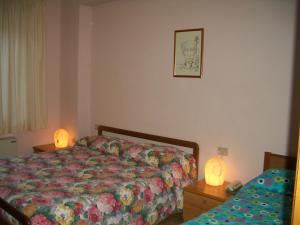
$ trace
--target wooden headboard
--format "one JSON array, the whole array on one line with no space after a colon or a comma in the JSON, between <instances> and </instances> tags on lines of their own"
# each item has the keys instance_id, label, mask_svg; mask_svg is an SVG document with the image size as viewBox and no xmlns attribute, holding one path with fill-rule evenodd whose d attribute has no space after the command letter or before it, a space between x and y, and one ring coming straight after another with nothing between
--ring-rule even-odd
<instances>
[{"instance_id":1,"label":"wooden headboard","mask_svg":"<svg viewBox=\"0 0 300 225\"><path fill-rule=\"evenodd\" d=\"M174 145L183 147L190 148L193 150L193 155L196 160L197 171L198 173L199 159L199 145L195 142L188 141L179 139L171 138L155 135L144 133L133 131L116 128L111 127L107 126L99 125L98 128L98 135L102 135L103 131L111 133L119 134L142 139L154 141L162 143Z\"/></svg>"},{"instance_id":2,"label":"wooden headboard","mask_svg":"<svg viewBox=\"0 0 300 225\"><path fill-rule=\"evenodd\" d=\"M296 166L296 158L289 156L287 156L276 154L269 152L265 152L264 157L264 171L268 169L275 168L282 168L286 169L295 170Z\"/></svg>"}]
</instances>

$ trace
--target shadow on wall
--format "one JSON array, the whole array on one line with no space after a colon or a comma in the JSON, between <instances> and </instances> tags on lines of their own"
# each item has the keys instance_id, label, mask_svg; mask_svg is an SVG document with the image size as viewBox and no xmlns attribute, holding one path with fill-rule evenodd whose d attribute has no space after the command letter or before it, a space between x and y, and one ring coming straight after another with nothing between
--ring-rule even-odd
<instances>
[{"instance_id":1,"label":"shadow on wall","mask_svg":"<svg viewBox=\"0 0 300 225\"><path fill-rule=\"evenodd\" d=\"M291 101L291 102L290 124L289 129L288 155L295 156L297 155L298 143L299 132L300 116L300 14L300 3L297 3L297 18L296 23L295 42L294 63L294 68L293 83Z\"/></svg>"}]
</instances>

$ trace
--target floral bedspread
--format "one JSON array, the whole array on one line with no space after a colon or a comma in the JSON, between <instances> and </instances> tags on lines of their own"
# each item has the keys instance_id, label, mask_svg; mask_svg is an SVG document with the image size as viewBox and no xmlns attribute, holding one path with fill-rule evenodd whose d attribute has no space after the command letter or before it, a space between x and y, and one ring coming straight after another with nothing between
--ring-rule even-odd
<instances>
[{"instance_id":1,"label":"floral bedspread","mask_svg":"<svg viewBox=\"0 0 300 225\"><path fill-rule=\"evenodd\" d=\"M83 147L76 147L70 150L64 150L48 153L33 154L27 157L19 157L11 159L0 159L0 197L4 199L29 217L34 225L52 225L56 224L67 225L75 224L79 225L90 224L126 224L139 225L156 224L171 214L181 209L183 204L182 187L193 181L187 177L182 167L173 163L172 172L165 170L134 160L122 159L115 155L106 154Z\"/></svg>"},{"instance_id":2,"label":"floral bedspread","mask_svg":"<svg viewBox=\"0 0 300 225\"><path fill-rule=\"evenodd\" d=\"M240 224L247 225L269 225L274 224L289 225L291 216L293 198L290 192L293 190L294 176L295 173L291 171L269 170L254 179L241 189L237 195L228 201L194 219L183 224L186 225L236 225Z\"/></svg>"},{"instance_id":3,"label":"floral bedspread","mask_svg":"<svg viewBox=\"0 0 300 225\"><path fill-rule=\"evenodd\" d=\"M187 225L201 225L205 224L210 225L235 225L239 224L248 225L263 225L280 224L289 225L292 208L292 197L272 192L267 191L263 189L253 187L245 191L242 191L235 197L229 201L214 209L213 209L197 218L189 221L184 224Z\"/></svg>"}]
</instances>

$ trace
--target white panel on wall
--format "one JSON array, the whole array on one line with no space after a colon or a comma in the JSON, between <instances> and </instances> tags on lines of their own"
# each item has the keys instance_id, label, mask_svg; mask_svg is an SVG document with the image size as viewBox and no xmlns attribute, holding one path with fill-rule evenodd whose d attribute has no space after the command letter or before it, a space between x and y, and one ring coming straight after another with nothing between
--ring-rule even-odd
<instances>
[{"instance_id":1,"label":"white panel on wall","mask_svg":"<svg viewBox=\"0 0 300 225\"><path fill-rule=\"evenodd\" d=\"M17 142L15 137L7 137L5 138L0 138L0 158L12 157L17 156Z\"/></svg>"}]
</instances>

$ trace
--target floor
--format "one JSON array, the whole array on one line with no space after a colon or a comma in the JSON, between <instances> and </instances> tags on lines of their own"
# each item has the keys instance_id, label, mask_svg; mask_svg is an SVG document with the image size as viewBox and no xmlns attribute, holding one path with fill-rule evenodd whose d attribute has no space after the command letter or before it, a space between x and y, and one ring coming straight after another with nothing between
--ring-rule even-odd
<instances>
[{"instance_id":1,"label":"floor","mask_svg":"<svg viewBox=\"0 0 300 225\"><path fill-rule=\"evenodd\" d=\"M183 223L184 222L182 218L182 213L178 213L180 214L176 214L169 217L165 220L158 224L159 225L179 225Z\"/></svg>"}]
</instances>

